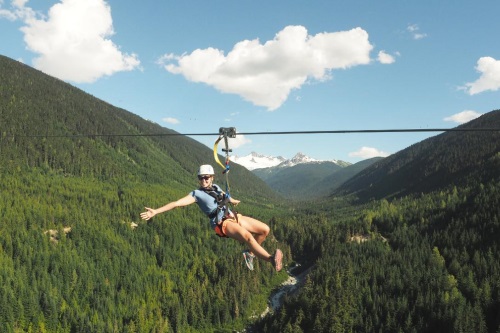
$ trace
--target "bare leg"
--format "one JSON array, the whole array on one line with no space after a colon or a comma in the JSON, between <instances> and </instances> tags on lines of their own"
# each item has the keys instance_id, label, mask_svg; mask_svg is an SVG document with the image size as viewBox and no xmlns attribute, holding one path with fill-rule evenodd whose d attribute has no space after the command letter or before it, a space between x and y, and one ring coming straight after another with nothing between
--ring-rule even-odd
<instances>
[{"instance_id":1,"label":"bare leg","mask_svg":"<svg viewBox=\"0 0 500 333\"><path fill-rule=\"evenodd\" d=\"M245 229L252 233L255 239L260 246L264 242L270 231L270 229L268 225L260 221L250 217L244 216L240 216L238 220L241 226Z\"/></svg>"},{"instance_id":2,"label":"bare leg","mask_svg":"<svg viewBox=\"0 0 500 333\"><path fill-rule=\"evenodd\" d=\"M249 230L245 229L243 226L236 223L227 223L225 231L227 236L231 238L246 244L252 253L253 253L258 257L266 261L270 262L272 261L271 256L259 243ZM264 235L263 234L264 240L269 231ZM263 237L261 235L260 239Z\"/></svg>"}]
</instances>

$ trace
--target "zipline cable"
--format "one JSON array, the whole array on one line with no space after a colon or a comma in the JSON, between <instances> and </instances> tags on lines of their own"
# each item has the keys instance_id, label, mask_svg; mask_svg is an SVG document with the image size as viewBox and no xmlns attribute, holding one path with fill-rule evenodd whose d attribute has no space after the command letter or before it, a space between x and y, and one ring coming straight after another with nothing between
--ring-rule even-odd
<instances>
[{"instance_id":1,"label":"zipline cable","mask_svg":"<svg viewBox=\"0 0 500 333\"><path fill-rule=\"evenodd\" d=\"M239 132L235 134L235 136L242 135L298 135L323 134L342 134L365 133L394 133L425 132L495 132L500 131L500 128L432 128L428 129L399 129L349 130L324 130L302 131L274 131L252 132ZM111 137L156 137L179 136L217 136L221 133L153 133L149 134L145 133L139 134L86 134L64 135L37 134L35 135L20 135L4 136L7 137L14 138L18 137L29 138L60 138Z\"/></svg>"}]
</instances>

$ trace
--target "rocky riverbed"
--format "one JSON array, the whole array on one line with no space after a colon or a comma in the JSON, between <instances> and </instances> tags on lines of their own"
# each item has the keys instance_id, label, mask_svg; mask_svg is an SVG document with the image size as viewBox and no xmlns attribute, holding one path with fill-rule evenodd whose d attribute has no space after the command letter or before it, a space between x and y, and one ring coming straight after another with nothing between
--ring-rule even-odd
<instances>
[{"instance_id":1,"label":"rocky riverbed","mask_svg":"<svg viewBox=\"0 0 500 333\"><path fill-rule=\"evenodd\" d=\"M296 275L289 271L289 278L284 282L281 285L278 289L271 294L268 307L262 312L261 317L266 316L269 312L273 312L280 308L283 303L283 299L285 295L291 295L296 292L302 285L311 269L309 268Z\"/></svg>"}]
</instances>

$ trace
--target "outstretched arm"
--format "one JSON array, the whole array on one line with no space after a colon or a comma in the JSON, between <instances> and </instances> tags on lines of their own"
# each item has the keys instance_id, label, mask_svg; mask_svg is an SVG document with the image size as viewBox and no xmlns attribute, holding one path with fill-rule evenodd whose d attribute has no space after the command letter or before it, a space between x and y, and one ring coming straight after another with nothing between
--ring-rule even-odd
<instances>
[{"instance_id":1,"label":"outstretched arm","mask_svg":"<svg viewBox=\"0 0 500 333\"><path fill-rule=\"evenodd\" d=\"M186 206L196 202L196 199L190 194L185 197L173 202L171 202L159 208L155 209L149 208L150 207L145 207L146 211L140 214L141 218L145 220L148 220L155 216L155 215L168 211L177 207Z\"/></svg>"}]
</instances>

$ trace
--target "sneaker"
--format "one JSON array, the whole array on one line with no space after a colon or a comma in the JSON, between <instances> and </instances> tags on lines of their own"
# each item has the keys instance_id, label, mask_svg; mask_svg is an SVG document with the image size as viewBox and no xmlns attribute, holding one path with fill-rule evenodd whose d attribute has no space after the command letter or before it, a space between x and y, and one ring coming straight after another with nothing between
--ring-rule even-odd
<instances>
[{"instance_id":1,"label":"sneaker","mask_svg":"<svg viewBox=\"0 0 500 333\"><path fill-rule=\"evenodd\" d=\"M279 272L282 268L282 261L283 255L281 250L279 249L277 249L273 257L273 258L272 262L276 270L277 271Z\"/></svg>"},{"instance_id":2,"label":"sneaker","mask_svg":"<svg viewBox=\"0 0 500 333\"><path fill-rule=\"evenodd\" d=\"M254 269L253 261L255 257L255 255L254 255L247 250L246 250L242 252L244 253L243 254L246 265L248 268L248 269L253 271Z\"/></svg>"}]
</instances>

